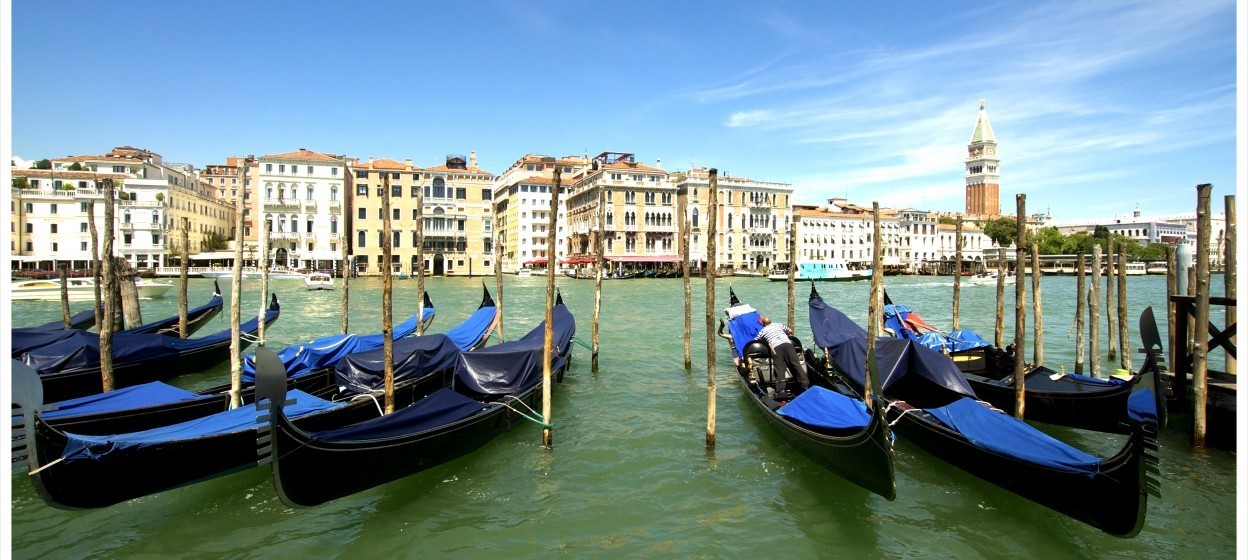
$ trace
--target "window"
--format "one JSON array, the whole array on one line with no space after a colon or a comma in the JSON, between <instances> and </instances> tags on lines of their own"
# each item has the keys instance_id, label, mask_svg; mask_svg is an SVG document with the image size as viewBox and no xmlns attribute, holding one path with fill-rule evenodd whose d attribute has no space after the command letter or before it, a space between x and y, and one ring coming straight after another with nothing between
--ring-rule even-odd
<instances>
[{"instance_id":1,"label":"window","mask_svg":"<svg viewBox=\"0 0 1248 560\"><path fill-rule=\"evenodd\" d=\"M361 196L368 197L368 186L365 184L358 184L357 187L357 196Z\"/></svg>"},{"instance_id":2,"label":"window","mask_svg":"<svg viewBox=\"0 0 1248 560\"><path fill-rule=\"evenodd\" d=\"M125 167L121 165L113 165L112 168L113 173L124 173L125 171Z\"/></svg>"},{"instance_id":3,"label":"window","mask_svg":"<svg viewBox=\"0 0 1248 560\"><path fill-rule=\"evenodd\" d=\"M366 209L364 208L359 208L357 212L358 216L358 219L362 220L366 219Z\"/></svg>"},{"instance_id":4,"label":"window","mask_svg":"<svg viewBox=\"0 0 1248 560\"><path fill-rule=\"evenodd\" d=\"M58 243L52 243L52 252L57 252L58 250Z\"/></svg>"},{"instance_id":5,"label":"window","mask_svg":"<svg viewBox=\"0 0 1248 560\"><path fill-rule=\"evenodd\" d=\"M481 194L483 200L491 200L492 198L492 193L490 189L486 188L482 189Z\"/></svg>"},{"instance_id":6,"label":"window","mask_svg":"<svg viewBox=\"0 0 1248 560\"><path fill-rule=\"evenodd\" d=\"M331 234L335 236L338 232L337 221L337 216L331 216Z\"/></svg>"},{"instance_id":7,"label":"window","mask_svg":"<svg viewBox=\"0 0 1248 560\"><path fill-rule=\"evenodd\" d=\"M83 251L88 251L88 242L84 241L80 243L80 250Z\"/></svg>"},{"instance_id":8,"label":"window","mask_svg":"<svg viewBox=\"0 0 1248 560\"><path fill-rule=\"evenodd\" d=\"M433 191L432 196L435 198L446 198L446 192L445 181L440 177L434 179L433 184Z\"/></svg>"},{"instance_id":9,"label":"window","mask_svg":"<svg viewBox=\"0 0 1248 560\"><path fill-rule=\"evenodd\" d=\"M366 231L360 230L357 234L357 248L362 248L366 247Z\"/></svg>"},{"instance_id":10,"label":"window","mask_svg":"<svg viewBox=\"0 0 1248 560\"><path fill-rule=\"evenodd\" d=\"M314 188L310 186L309 185L306 189L306 199L309 200L313 200L314 190Z\"/></svg>"},{"instance_id":11,"label":"window","mask_svg":"<svg viewBox=\"0 0 1248 560\"><path fill-rule=\"evenodd\" d=\"M296 165L292 165L291 168L291 173L293 174L297 174L298 172L298 166Z\"/></svg>"},{"instance_id":12,"label":"window","mask_svg":"<svg viewBox=\"0 0 1248 560\"><path fill-rule=\"evenodd\" d=\"M314 221L310 219L306 221L307 230L306 228L307 233L312 233L314 230Z\"/></svg>"},{"instance_id":13,"label":"window","mask_svg":"<svg viewBox=\"0 0 1248 560\"><path fill-rule=\"evenodd\" d=\"M338 168L334 167L332 168L331 169L331 176L336 177L338 173Z\"/></svg>"},{"instance_id":14,"label":"window","mask_svg":"<svg viewBox=\"0 0 1248 560\"><path fill-rule=\"evenodd\" d=\"M25 232L28 234L33 234L33 224L29 222L25 224Z\"/></svg>"},{"instance_id":15,"label":"window","mask_svg":"<svg viewBox=\"0 0 1248 560\"><path fill-rule=\"evenodd\" d=\"M89 227L87 222L81 222L80 225L80 233L87 233L88 231L88 227Z\"/></svg>"},{"instance_id":16,"label":"window","mask_svg":"<svg viewBox=\"0 0 1248 560\"><path fill-rule=\"evenodd\" d=\"M80 212L84 213L88 212L88 203L86 202L80 202Z\"/></svg>"},{"instance_id":17,"label":"window","mask_svg":"<svg viewBox=\"0 0 1248 560\"><path fill-rule=\"evenodd\" d=\"M159 246L161 242L161 238L160 233L156 232L155 231L152 235L152 241L153 245Z\"/></svg>"},{"instance_id":18,"label":"window","mask_svg":"<svg viewBox=\"0 0 1248 560\"><path fill-rule=\"evenodd\" d=\"M356 178L359 179L367 179L368 177L368 172L366 171L357 171L356 174Z\"/></svg>"},{"instance_id":19,"label":"window","mask_svg":"<svg viewBox=\"0 0 1248 560\"><path fill-rule=\"evenodd\" d=\"M307 167L307 175L313 175L314 171L314 167L310 165L308 166Z\"/></svg>"},{"instance_id":20,"label":"window","mask_svg":"<svg viewBox=\"0 0 1248 560\"><path fill-rule=\"evenodd\" d=\"M33 203L25 203L25 212L28 213L33 213Z\"/></svg>"},{"instance_id":21,"label":"window","mask_svg":"<svg viewBox=\"0 0 1248 560\"><path fill-rule=\"evenodd\" d=\"M266 164L266 170L265 168L266 173L271 173L273 169L273 168L272 164Z\"/></svg>"},{"instance_id":22,"label":"window","mask_svg":"<svg viewBox=\"0 0 1248 560\"><path fill-rule=\"evenodd\" d=\"M57 214L57 204L53 203L51 204L50 205L50 213L53 214Z\"/></svg>"},{"instance_id":23,"label":"window","mask_svg":"<svg viewBox=\"0 0 1248 560\"><path fill-rule=\"evenodd\" d=\"M418 210L416 209L412 209L412 218L413 220L417 220L418 218Z\"/></svg>"},{"instance_id":24,"label":"window","mask_svg":"<svg viewBox=\"0 0 1248 560\"><path fill-rule=\"evenodd\" d=\"M400 247L401 243L400 241L401 235L401 231L392 231L392 247L396 248Z\"/></svg>"},{"instance_id":25,"label":"window","mask_svg":"<svg viewBox=\"0 0 1248 560\"><path fill-rule=\"evenodd\" d=\"M124 233L126 234L123 234L123 243L124 245L128 245L132 244L133 238L133 234L128 233Z\"/></svg>"},{"instance_id":26,"label":"window","mask_svg":"<svg viewBox=\"0 0 1248 560\"><path fill-rule=\"evenodd\" d=\"M279 164L278 167L278 173L284 173L285 171L285 164Z\"/></svg>"},{"instance_id":27,"label":"window","mask_svg":"<svg viewBox=\"0 0 1248 560\"><path fill-rule=\"evenodd\" d=\"M456 199L462 200L466 200L466 188L456 188Z\"/></svg>"},{"instance_id":28,"label":"window","mask_svg":"<svg viewBox=\"0 0 1248 560\"><path fill-rule=\"evenodd\" d=\"M410 187L410 198L419 198L420 194L420 186L414 185Z\"/></svg>"},{"instance_id":29,"label":"window","mask_svg":"<svg viewBox=\"0 0 1248 560\"><path fill-rule=\"evenodd\" d=\"M380 208L377 208L377 219L379 220L383 220L384 218L384 214L382 208L378 207Z\"/></svg>"},{"instance_id":30,"label":"window","mask_svg":"<svg viewBox=\"0 0 1248 560\"><path fill-rule=\"evenodd\" d=\"M392 219L397 221L401 219L400 212L402 211L398 208L393 208L392 211Z\"/></svg>"},{"instance_id":31,"label":"window","mask_svg":"<svg viewBox=\"0 0 1248 560\"><path fill-rule=\"evenodd\" d=\"M398 172L392 172L391 175L391 179L394 180L400 180L400 173Z\"/></svg>"},{"instance_id":32,"label":"window","mask_svg":"<svg viewBox=\"0 0 1248 560\"><path fill-rule=\"evenodd\" d=\"M402 198L402 185L391 185L391 197Z\"/></svg>"}]
</instances>

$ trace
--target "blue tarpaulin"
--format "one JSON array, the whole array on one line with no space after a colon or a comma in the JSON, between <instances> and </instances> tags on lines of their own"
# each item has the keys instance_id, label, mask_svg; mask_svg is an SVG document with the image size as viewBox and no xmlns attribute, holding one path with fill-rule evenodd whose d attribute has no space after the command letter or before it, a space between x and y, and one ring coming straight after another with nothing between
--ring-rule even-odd
<instances>
[{"instance_id":1,"label":"blue tarpaulin","mask_svg":"<svg viewBox=\"0 0 1248 560\"><path fill-rule=\"evenodd\" d=\"M976 446L1032 463L1056 469L1093 476L1099 471L1100 459L1070 446L1047 435L1022 421L997 411L992 410L970 398L962 398L946 406L924 409L948 426L959 432Z\"/></svg>"},{"instance_id":2,"label":"blue tarpaulin","mask_svg":"<svg viewBox=\"0 0 1248 560\"><path fill-rule=\"evenodd\" d=\"M13 329L11 356L17 358L31 350L72 338L81 339L84 334L98 338L98 334L76 329L64 329L62 323L56 322L29 328ZM133 334L151 334L178 324L178 316L150 323L132 329L116 332L114 336ZM222 299L219 295L213 297L208 304L188 311L188 316L195 316L210 311L214 306L219 310L222 306ZM83 323L82 317L89 315L93 320L94 310L87 310L71 318L71 322Z\"/></svg>"},{"instance_id":3,"label":"blue tarpaulin","mask_svg":"<svg viewBox=\"0 0 1248 560\"><path fill-rule=\"evenodd\" d=\"M155 367L167 365L183 354L228 341L231 335L230 328L201 338L183 339L157 334L118 334L113 337L113 366L137 363L151 363ZM22 356L22 361L41 374L95 368L99 368L99 337L97 333L74 330L71 336L59 342L31 350ZM254 317L242 325L241 329L246 332L257 331L258 320ZM266 312L266 321L271 322L277 319L280 310L271 309Z\"/></svg>"},{"instance_id":4,"label":"blue tarpaulin","mask_svg":"<svg viewBox=\"0 0 1248 560\"><path fill-rule=\"evenodd\" d=\"M178 441L207 437L254 429L261 425L256 419L260 415L254 403L194 420L168 426L126 434L95 436L80 435L67 433L69 440L61 456L68 460L95 459L113 453L124 452L128 450ZM291 390L286 397L295 399L296 403L285 407L286 416L293 418L338 407L343 404L328 402L298 390Z\"/></svg>"},{"instance_id":5,"label":"blue tarpaulin","mask_svg":"<svg viewBox=\"0 0 1248 560\"><path fill-rule=\"evenodd\" d=\"M865 428L872 417L864 402L840 394L816 385L812 386L781 408L777 413L803 424L814 427L836 429Z\"/></svg>"},{"instance_id":6,"label":"blue tarpaulin","mask_svg":"<svg viewBox=\"0 0 1248 560\"><path fill-rule=\"evenodd\" d=\"M914 340L926 347L936 350L954 352L972 349L990 345L977 334L969 330L958 330L948 334L933 330L921 333L913 328L910 322L912 310L902 305L888 304L883 307L884 313L884 326L893 333L896 338ZM926 328L931 327L919 319L919 323Z\"/></svg>"},{"instance_id":7,"label":"blue tarpaulin","mask_svg":"<svg viewBox=\"0 0 1248 560\"><path fill-rule=\"evenodd\" d=\"M56 410L41 413L42 418L50 420L57 418L144 407L196 399L202 397L195 393L160 382L151 382L143 384L121 388L113 391L71 399L59 402Z\"/></svg>"},{"instance_id":8,"label":"blue tarpaulin","mask_svg":"<svg viewBox=\"0 0 1248 560\"><path fill-rule=\"evenodd\" d=\"M368 335L358 335L354 334L325 336L305 344L287 346L276 353L285 367L288 377L299 377L310 372L335 365L346 355L380 349L384 344L384 337L380 333ZM418 317L414 313L410 318L392 329L392 339L397 340L407 337L416 331L419 323ZM247 354L244 359L243 379L245 383L254 383L255 366L254 361L254 354ZM431 306L423 309L426 318L433 316L435 311Z\"/></svg>"},{"instance_id":9,"label":"blue tarpaulin","mask_svg":"<svg viewBox=\"0 0 1248 560\"><path fill-rule=\"evenodd\" d=\"M321 442L372 440L390 437L416 434L434 428L450 424L468 417L489 406L449 389L442 388L413 404L387 415L342 428L315 433L314 439Z\"/></svg>"},{"instance_id":10,"label":"blue tarpaulin","mask_svg":"<svg viewBox=\"0 0 1248 560\"><path fill-rule=\"evenodd\" d=\"M734 308L728 308L728 324L729 332L732 337L733 345L732 349L734 359L743 356L745 346L754 340L763 327L760 321L761 315L748 306L737 306L749 308L736 313L732 312Z\"/></svg>"},{"instance_id":11,"label":"blue tarpaulin","mask_svg":"<svg viewBox=\"0 0 1248 560\"><path fill-rule=\"evenodd\" d=\"M455 371L455 383L457 387L481 394L512 394L541 381L543 369L541 365L543 357L545 320L522 338L460 355ZM552 356L556 358L556 363L551 364L552 371L561 367L575 331L575 319L564 305L556 305L553 310L553 339Z\"/></svg>"},{"instance_id":12,"label":"blue tarpaulin","mask_svg":"<svg viewBox=\"0 0 1248 560\"><path fill-rule=\"evenodd\" d=\"M422 377L428 374L451 369L456 365L459 351L448 336L441 334L427 334L419 337L411 337L395 341L393 347L394 379L395 383ZM347 355L335 365L336 384L353 392L369 392L380 390L384 384L384 348Z\"/></svg>"}]
</instances>

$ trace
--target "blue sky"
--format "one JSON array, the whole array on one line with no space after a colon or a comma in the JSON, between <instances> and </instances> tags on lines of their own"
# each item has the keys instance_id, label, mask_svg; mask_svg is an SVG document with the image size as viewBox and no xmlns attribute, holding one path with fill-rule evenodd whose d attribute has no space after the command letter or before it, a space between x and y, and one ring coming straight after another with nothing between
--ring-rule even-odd
<instances>
[{"instance_id":1,"label":"blue sky","mask_svg":"<svg viewBox=\"0 0 1248 560\"><path fill-rule=\"evenodd\" d=\"M440 164L446 154L476 151L481 167L498 173L527 152L560 155L621 151L671 170L706 164L734 175L793 183L798 202L821 202L832 196L935 210L964 209L963 157L983 98L1002 152L1001 207L1013 209L1014 193L1027 192L1029 213L1049 208L1059 221L1142 212L1154 215L1194 210L1195 183L1214 182L1215 208L1236 184L1236 17L1234 0L1172 2L792 2L400 2L100 2L18 1L12 7L12 154L27 159L102 152L122 143L155 150L171 161L210 164L232 155L277 153L303 148L357 157L411 158L422 167Z\"/></svg>"}]
</instances>

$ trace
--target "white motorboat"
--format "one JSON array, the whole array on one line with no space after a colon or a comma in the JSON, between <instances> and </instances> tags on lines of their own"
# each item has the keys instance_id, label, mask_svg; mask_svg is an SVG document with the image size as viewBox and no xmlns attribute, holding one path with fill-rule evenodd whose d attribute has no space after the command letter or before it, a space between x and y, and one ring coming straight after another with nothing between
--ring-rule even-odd
<instances>
[{"instance_id":1,"label":"white motorboat","mask_svg":"<svg viewBox=\"0 0 1248 560\"><path fill-rule=\"evenodd\" d=\"M333 279L328 273L320 272L312 272L304 278L305 287L309 290L332 290L334 286Z\"/></svg>"},{"instance_id":2,"label":"white motorboat","mask_svg":"<svg viewBox=\"0 0 1248 560\"><path fill-rule=\"evenodd\" d=\"M528 277L532 276L532 269L528 268L521 268L516 271L516 275L520 277Z\"/></svg>"},{"instance_id":3,"label":"white motorboat","mask_svg":"<svg viewBox=\"0 0 1248 560\"><path fill-rule=\"evenodd\" d=\"M866 280L870 278L872 273L869 269L851 269L845 261L840 259L830 259L825 261L799 262L794 281L845 281ZM768 279L774 281L788 281L788 271L777 270L768 275Z\"/></svg>"},{"instance_id":4,"label":"white motorboat","mask_svg":"<svg viewBox=\"0 0 1248 560\"><path fill-rule=\"evenodd\" d=\"M969 285L996 285L997 281L997 275L996 271L977 273L966 280ZM1007 274L1003 282L1006 284L1014 284L1016 280L1016 276L1012 274Z\"/></svg>"},{"instance_id":5,"label":"white motorboat","mask_svg":"<svg viewBox=\"0 0 1248 560\"><path fill-rule=\"evenodd\" d=\"M1168 273L1167 262L1156 261L1148 264L1146 268L1146 274L1164 275Z\"/></svg>"},{"instance_id":6,"label":"white motorboat","mask_svg":"<svg viewBox=\"0 0 1248 560\"><path fill-rule=\"evenodd\" d=\"M56 279L13 282L10 292L12 300L34 300L59 301L61 297L61 281ZM93 278L67 278L67 293L69 301L94 301L95 286ZM136 282L139 298L143 299L160 298L173 288L172 284L156 282L145 279L137 279Z\"/></svg>"}]
</instances>

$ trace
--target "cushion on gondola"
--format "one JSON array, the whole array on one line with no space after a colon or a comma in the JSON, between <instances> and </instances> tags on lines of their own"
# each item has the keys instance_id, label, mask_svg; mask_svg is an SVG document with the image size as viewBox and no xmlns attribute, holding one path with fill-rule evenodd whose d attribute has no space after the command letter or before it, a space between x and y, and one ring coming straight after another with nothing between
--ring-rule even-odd
<instances>
[{"instance_id":1,"label":"cushion on gondola","mask_svg":"<svg viewBox=\"0 0 1248 560\"><path fill-rule=\"evenodd\" d=\"M1061 470L1093 476L1099 471L1100 459L1066 444L1040 431L1023 421L993 410L970 398L962 398L946 406L924 409L947 426L959 432L976 446L1030 463Z\"/></svg>"},{"instance_id":2,"label":"cushion on gondola","mask_svg":"<svg viewBox=\"0 0 1248 560\"><path fill-rule=\"evenodd\" d=\"M84 459L95 459L111 454L184 440L207 437L254 429L261 425L257 418L266 412L259 412L254 403L230 410L178 424L125 434L94 436L66 433L68 443L61 456L67 460ZM298 390L290 390L286 399L294 399L296 403L285 407L285 413L288 417L293 418L338 407L344 403L332 403Z\"/></svg>"},{"instance_id":3,"label":"cushion on gondola","mask_svg":"<svg viewBox=\"0 0 1248 560\"><path fill-rule=\"evenodd\" d=\"M738 358L743 355L745 346L754 340L763 327L760 321L760 315L755 311L751 310L735 314L730 314L728 321L729 330L733 342L732 349L733 357Z\"/></svg>"},{"instance_id":4,"label":"cushion on gondola","mask_svg":"<svg viewBox=\"0 0 1248 560\"><path fill-rule=\"evenodd\" d=\"M865 427L870 422L871 416L864 402L840 394L816 385L812 386L780 409L778 414L808 426L819 428L840 429Z\"/></svg>"},{"instance_id":5,"label":"cushion on gondola","mask_svg":"<svg viewBox=\"0 0 1248 560\"><path fill-rule=\"evenodd\" d=\"M285 367L288 377L297 378L319 369L333 366L347 355L374 350L384 346L384 337L379 333L370 335L331 335L322 337L305 344L288 346L277 353ZM417 330L419 321L416 313L410 318L392 328L392 340L399 340L409 336ZM249 354L244 357L243 380L247 383L254 383L255 367L255 354ZM423 309L426 318L434 314L434 308L427 307Z\"/></svg>"}]
</instances>

